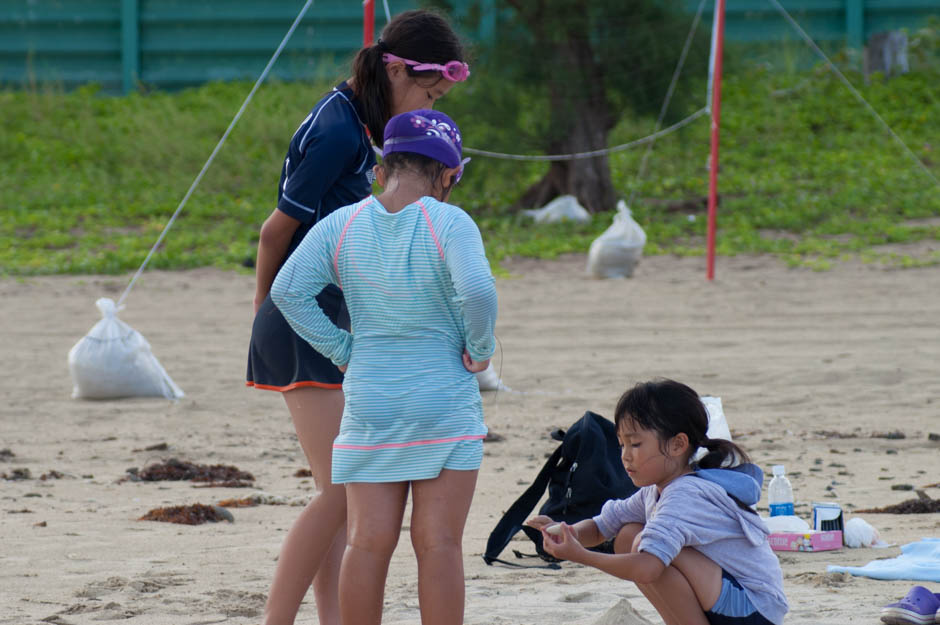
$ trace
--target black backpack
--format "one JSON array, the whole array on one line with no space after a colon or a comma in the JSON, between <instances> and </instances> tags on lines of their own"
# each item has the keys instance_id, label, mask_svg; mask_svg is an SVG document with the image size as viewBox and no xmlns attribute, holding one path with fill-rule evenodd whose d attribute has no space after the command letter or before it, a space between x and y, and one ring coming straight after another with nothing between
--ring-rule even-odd
<instances>
[{"instance_id":1,"label":"black backpack","mask_svg":"<svg viewBox=\"0 0 940 625\"><path fill-rule=\"evenodd\" d=\"M523 524L548 488L548 500L540 507L539 514L546 515L559 522L573 523L597 515L607 500L627 498L637 490L624 469L621 459L621 451L614 424L600 415L588 411L566 431L558 429L551 433L551 437L562 442L548 459L531 485L508 509L490 534L483 558L488 565L496 562L519 566L499 559L499 555L516 533L522 529L535 544L538 555L547 561L554 563L559 561L543 550L541 532ZM594 549L609 552L611 545L606 543ZM515 550L516 557L526 556Z\"/></svg>"}]
</instances>

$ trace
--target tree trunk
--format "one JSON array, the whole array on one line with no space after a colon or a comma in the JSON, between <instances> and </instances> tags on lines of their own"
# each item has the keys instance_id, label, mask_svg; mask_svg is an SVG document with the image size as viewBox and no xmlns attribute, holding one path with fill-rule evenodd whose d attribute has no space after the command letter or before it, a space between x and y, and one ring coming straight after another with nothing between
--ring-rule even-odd
<instances>
[{"instance_id":1,"label":"tree trunk","mask_svg":"<svg viewBox=\"0 0 940 625\"><path fill-rule=\"evenodd\" d=\"M607 147L607 136L614 124L607 97L603 70L596 61L596 56L590 45L585 23L579 20L572 20L568 25L564 41L545 48L552 51L554 67L558 69L555 80L550 82L551 126L553 132L549 144L549 152L553 154L570 154L600 150ZM571 194L591 213L614 210L616 199L607 155L553 162L547 174L537 183L525 191L519 202L520 207L539 207L560 195Z\"/></svg>"},{"instance_id":2,"label":"tree trunk","mask_svg":"<svg viewBox=\"0 0 940 625\"><path fill-rule=\"evenodd\" d=\"M592 213L614 210L616 202L616 194L612 181L607 155L604 156L563 161L553 161L549 170L543 178L525 191L519 201L519 206L523 208L541 207L556 197L567 194L574 195L582 206ZM584 117L571 130L571 134L563 141L556 144L553 153L575 153L607 148L607 129L599 128L590 113Z\"/></svg>"}]
</instances>

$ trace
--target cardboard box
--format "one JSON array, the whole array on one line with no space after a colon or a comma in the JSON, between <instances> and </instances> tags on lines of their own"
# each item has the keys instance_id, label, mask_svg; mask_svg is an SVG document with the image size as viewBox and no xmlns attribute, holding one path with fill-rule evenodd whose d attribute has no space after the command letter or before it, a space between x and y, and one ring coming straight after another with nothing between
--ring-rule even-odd
<instances>
[{"instance_id":1,"label":"cardboard box","mask_svg":"<svg viewBox=\"0 0 940 625\"><path fill-rule=\"evenodd\" d=\"M812 509L813 529L823 531L830 531L835 530L844 531L844 521L842 509L840 504L833 502L813 502Z\"/></svg>"},{"instance_id":2,"label":"cardboard box","mask_svg":"<svg viewBox=\"0 0 940 625\"><path fill-rule=\"evenodd\" d=\"M770 533L769 540L771 548L776 551L823 551L841 549L843 545L842 532L838 530L828 531L816 531L812 530L807 532L792 532Z\"/></svg>"}]
</instances>

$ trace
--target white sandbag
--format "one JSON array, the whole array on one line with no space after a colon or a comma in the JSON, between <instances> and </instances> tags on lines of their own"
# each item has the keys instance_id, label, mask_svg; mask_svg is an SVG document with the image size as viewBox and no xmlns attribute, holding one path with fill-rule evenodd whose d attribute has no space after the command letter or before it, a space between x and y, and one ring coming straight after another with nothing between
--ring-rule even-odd
<instances>
[{"instance_id":1,"label":"white sandbag","mask_svg":"<svg viewBox=\"0 0 940 625\"><path fill-rule=\"evenodd\" d=\"M624 201L620 200L617 205L617 212L610 227L590 244L586 271L595 278L619 278L631 276L636 265L639 261L646 241L646 235L643 229L632 217L631 212Z\"/></svg>"},{"instance_id":2,"label":"white sandbag","mask_svg":"<svg viewBox=\"0 0 940 625\"><path fill-rule=\"evenodd\" d=\"M475 374L479 387L480 391L488 391L499 390L508 391L510 388L504 385L499 376L491 361L485 370Z\"/></svg>"},{"instance_id":3,"label":"white sandbag","mask_svg":"<svg viewBox=\"0 0 940 625\"><path fill-rule=\"evenodd\" d=\"M96 303L103 317L87 334L73 346L68 355L68 364L74 387L72 397L87 399L108 399L126 397L154 396L175 399L183 397L183 392L170 378L151 351L150 345L141 334L117 318L117 310L114 302L108 298L100 298Z\"/></svg>"},{"instance_id":4,"label":"white sandbag","mask_svg":"<svg viewBox=\"0 0 940 625\"><path fill-rule=\"evenodd\" d=\"M580 205L575 196L571 195L563 195L556 198L541 208L522 211L523 213L533 218L535 222L540 224L547 223L555 223L567 220L582 223L589 222L591 218L590 214L584 207Z\"/></svg>"}]
</instances>

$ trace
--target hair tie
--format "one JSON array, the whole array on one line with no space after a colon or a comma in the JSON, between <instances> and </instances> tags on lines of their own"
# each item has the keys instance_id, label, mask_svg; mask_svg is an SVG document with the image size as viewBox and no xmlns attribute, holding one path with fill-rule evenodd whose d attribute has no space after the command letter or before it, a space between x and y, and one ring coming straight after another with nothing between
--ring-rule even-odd
<instances>
[{"instance_id":1,"label":"hair tie","mask_svg":"<svg viewBox=\"0 0 940 625\"><path fill-rule=\"evenodd\" d=\"M380 38L376 41L376 45L378 48L380 52L388 52L389 50L388 45Z\"/></svg>"}]
</instances>

